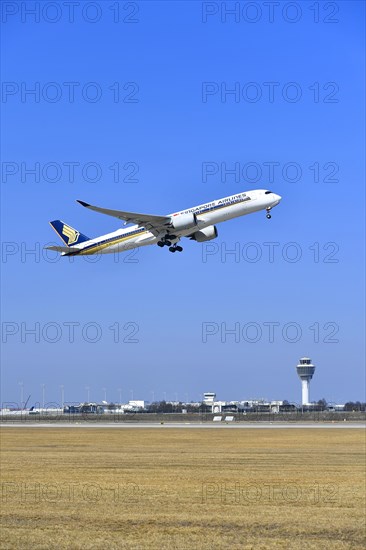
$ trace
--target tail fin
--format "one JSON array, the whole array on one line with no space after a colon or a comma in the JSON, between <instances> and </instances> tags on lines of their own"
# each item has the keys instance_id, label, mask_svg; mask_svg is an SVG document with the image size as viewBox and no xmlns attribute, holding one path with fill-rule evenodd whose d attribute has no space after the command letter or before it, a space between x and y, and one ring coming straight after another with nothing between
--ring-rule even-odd
<instances>
[{"instance_id":1,"label":"tail fin","mask_svg":"<svg viewBox=\"0 0 366 550\"><path fill-rule=\"evenodd\" d=\"M86 236L60 220L56 220L49 222L52 227L68 247L90 240L89 237Z\"/></svg>"}]
</instances>

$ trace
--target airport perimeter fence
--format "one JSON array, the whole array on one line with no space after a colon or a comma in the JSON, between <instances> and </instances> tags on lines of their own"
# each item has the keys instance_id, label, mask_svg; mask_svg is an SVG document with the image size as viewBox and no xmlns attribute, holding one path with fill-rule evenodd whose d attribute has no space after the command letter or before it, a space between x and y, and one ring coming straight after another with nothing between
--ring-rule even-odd
<instances>
[{"instance_id":1,"label":"airport perimeter fence","mask_svg":"<svg viewBox=\"0 0 366 550\"><path fill-rule=\"evenodd\" d=\"M133 424L144 423L156 423L161 424L178 422L183 423L205 423L209 424L220 418L220 422L233 422L240 423L261 422L265 423L298 422L366 422L366 412L326 411L296 411L275 413L271 412L251 412L245 413L239 412L235 413L229 412L211 414L203 412L197 413L129 413L125 414L109 413L54 413L50 410L46 412L35 414L29 414L29 411L21 411L17 414L1 414L0 421L4 424L32 424L45 423L54 424L59 423L68 424L101 423L106 424L129 423Z\"/></svg>"}]
</instances>

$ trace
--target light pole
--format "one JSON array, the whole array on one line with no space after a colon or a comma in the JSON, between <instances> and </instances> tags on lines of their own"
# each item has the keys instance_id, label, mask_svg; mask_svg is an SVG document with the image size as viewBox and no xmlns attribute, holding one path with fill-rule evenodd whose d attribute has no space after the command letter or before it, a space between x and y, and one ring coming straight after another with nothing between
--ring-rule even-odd
<instances>
[{"instance_id":1,"label":"light pole","mask_svg":"<svg viewBox=\"0 0 366 550\"><path fill-rule=\"evenodd\" d=\"M102 388L102 390L104 393L104 401L107 402L106 389L107 388Z\"/></svg>"},{"instance_id":2,"label":"light pole","mask_svg":"<svg viewBox=\"0 0 366 550\"><path fill-rule=\"evenodd\" d=\"M64 385L62 385L64 384L60 385L61 393L61 407L63 410L64 406Z\"/></svg>"},{"instance_id":3,"label":"light pole","mask_svg":"<svg viewBox=\"0 0 366 550\"><path fill-rule=\"evenodd\" d=\"M121 405L122 401L122 389L120 388L118 388L119 396L119 402Z\"/></svg>"},{"instance_id":4,"label":"light pole","mask_svg":"<svg viewBox=\"0 0 366 550\"><path fill-rule=\"evenodd\" d=\"M154 390L151 391L152 397L152 403L156 402L155 401L155 394Z\"/></svg>"},{"instance_id":5,"label":"light pole","mask_svg":"<svg viewBox=\"0 0 366 550\"><path fill-rule=\"evenodd\" d=\"M23 409L24 397L24 384L23 382L19 382L20 390L20 408Z\"/></svg>"},{"instance_id":6,"label":"light pole","mask_svg":"<svg viewBox=\"0 0 366 550\"><path fill-rule=\"evenodd\" d=\"M45 407L45 384L41 384L42 392L42 409L46 408Z\"/></svg>"},{"instance_id":7,"label":"light pole","mask_svg":"<svg viewBox=\"0 0 366 550\"><path fill-rule=\"evenodd\" d=\"M87 386L85 388L87 392L87 403L90 403L90 388L91 387Z\"/></svg>"}]
</instances>

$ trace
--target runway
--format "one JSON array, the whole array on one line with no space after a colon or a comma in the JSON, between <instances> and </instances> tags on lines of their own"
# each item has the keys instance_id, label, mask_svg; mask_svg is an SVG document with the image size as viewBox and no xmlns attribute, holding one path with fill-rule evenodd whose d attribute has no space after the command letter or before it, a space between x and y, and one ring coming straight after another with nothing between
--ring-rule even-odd
<instances>
[{"instance_id":1,"label":"runway","mask_svg":"<svg viewBox=\"0 0 366 550\"><path fill-rule=\"evenodd\" d=\"M139 423L127 422L120 423L92 422L77 422L69 423L65 422L45 423L15 423L8 422L4 423L0 423L0 428L18 428L55 429L59 428L84 429L84 428L91 429L366 429L366 423L337 422L339 423L289 423L285 422L277 423L224 423L170 423L161 423L143 422Z\"/></svg>"}]
</instances>

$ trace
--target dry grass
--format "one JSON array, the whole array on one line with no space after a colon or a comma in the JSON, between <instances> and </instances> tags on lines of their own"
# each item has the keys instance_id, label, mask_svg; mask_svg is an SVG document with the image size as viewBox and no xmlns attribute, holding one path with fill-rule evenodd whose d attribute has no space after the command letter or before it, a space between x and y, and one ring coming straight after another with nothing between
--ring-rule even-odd
<instances>
[{"instance_id":1,"label":"dry grass","mask_svg":"<svg viewBox=\"0 0 366 550\"><path fill-rule=\"evenodd\" d=\"M189 549L332 549L358 549L364 547L364 484L365 480L364 435L362 430L262 429L258 430L162 429L19 429L2 429L2 511L1 548L6 549Z\"/></svg>"}]
</instances>

